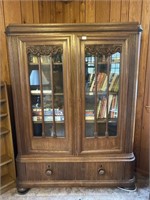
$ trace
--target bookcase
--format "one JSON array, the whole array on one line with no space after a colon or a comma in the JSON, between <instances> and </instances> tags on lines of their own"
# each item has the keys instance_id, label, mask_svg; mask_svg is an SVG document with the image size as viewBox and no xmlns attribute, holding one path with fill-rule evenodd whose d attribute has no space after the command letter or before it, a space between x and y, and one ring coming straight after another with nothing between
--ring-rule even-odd
<instances>
[{"instance_id":1,"label":"bookcase","mask_svg":"<svg viewBox=\"0 0 150 200\"><path fill-rule=\"evenodd\" d=\"M137 22L133 23L93 24L36 24L12 25L8 26L6 30L12 82L12 88L14 104L18 150L17 163L18 191L23 192L29 188L39 186L115 186L134 188L134 163L135 159L133 151L134 127L135 119L138 72L141 26Z\"/></svg>"},{"instance_id":2,"label":"bookcase","mask_svg":"<svg viewBox=\"0 0 150 200\"><path fill-rule=\"evenodd\" d=\"M10 118L9 107L8 99L7 88L6 82L1 82L0 85L1 96L0 97L0 146L1 144L0 153L0 165L1 179L0 192L1 194L13 187L15 187L16 183L16 178L15 165L13 147L12 134Z\"/></svg>"}]
</instances>

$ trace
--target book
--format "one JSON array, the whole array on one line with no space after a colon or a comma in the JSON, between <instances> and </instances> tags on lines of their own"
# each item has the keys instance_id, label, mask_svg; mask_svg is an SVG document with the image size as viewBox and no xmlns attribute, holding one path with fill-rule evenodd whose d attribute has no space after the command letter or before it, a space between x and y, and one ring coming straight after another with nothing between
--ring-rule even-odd
<instances>
[{"instance_id":1,"label":"book","mask_svg":"<svg viewBox=\"0 0 150 200\"><path fill-rule=\"evenodd\" d=\"M103 92L107 90L107 79L108 79L106 74L102 87L101 86L101 91L103 91Z\"/></svg>"},{"instance_id":2,"label":"book","mask_svg":"<svg viewBox=\"0 0 150 200\"><path fill-rule=\"evenodd\" d=\"M89 91L92 92L94 87L95 81L95 75L91 84L90 89Z\"/></svg>"},{"instance_id":3,"label":"book","mask_svg":"<svg viewBox=\"0 0 150 200\"><path fill-rule=\"evenodd\" d=\"M107 77L106 73L102 73L100 71L97 75L97 81L94 73L94 79L93 77L92 82L90 86L90 90L89 91L91 92L96 90L96 83L97 85L97 91L106 91L107 87Z\"/></svg>"},{"instance_id":4,"label":"book","mask_svg":"<svg viewBox=\"0 0 150 200\"><path fill-rule=\"evenodd\" d=\"M108 114L110 112L111 102L112 104L113 95L109 95L108 106Z\"/></svg>"},{"instance_id":5,"label":"book","mask_svg":"<svg viewBox=\"0 0 150 200\"><path fill-rule=\"evenodd\" d=\"M94 120L94 116L95 118L94 114L94 110L86 110L85 113L85 120Z\"/></svg>"},{"instance_id":6,"label":"book","mask_svg":"<svg viewBox=\"0 0 150 200\"><path fill-rule=\"evenodd\" d=\"M107 109L106 105L107 107L107 98L105 97L103 97L101 101L101 106L100 107L99 114L97 116L100 118L106 118Z\"/></svg>"},{"instance_id":7,"label":"book","mask_svg":"<svg viewBox=\"0 0 150 200\"><path fill-rule=\"evenodd\" d=\"M112 118L117 118L118 114L118 96L117 95L113 95L113 96L110 109L109 114L111 119Z\"/></svg>"},{"instance_id":8,"label":"book","mask_svg":"<svg viewBox=\"0 0 150 200\"><path fill-rule=\"evenodd\" d=\"M99 117L100 109L101 109L101 105L102 101L100 100L99 100L97 108L97 119Z\"/></svg>"},{"instance_id":9,"label":"book","mask_svg":"<svg viewBox=\"0 0 150 200\"><path fill-rule=\"evenodd\" d=\"M116 80L118 76L119 75L115 73L112 78L112 81L110 82L109 91L112 91L112 89Z\"/></svg>"},{"instance_id":10,"label":"book","mask_svg":"<svg viewBox=\"0 0 150 200\"><path fill-rule=\"evenodd\" d=\"M100 73L101 75L99 82L97 84L97 91L101 91L101 87L102 88L107 76L105 73Z\"/></svg>"},{"instance_id":11,"label":"book","mask_svg":"<svg viewBox=\"0 0 150 200\"><path fill-rule=\"evenodd\" d=\"M119 75L118 75L115 82L113 87L112 90L112 91L117 92L119 91Z\"/></svg>"}]
</instances>

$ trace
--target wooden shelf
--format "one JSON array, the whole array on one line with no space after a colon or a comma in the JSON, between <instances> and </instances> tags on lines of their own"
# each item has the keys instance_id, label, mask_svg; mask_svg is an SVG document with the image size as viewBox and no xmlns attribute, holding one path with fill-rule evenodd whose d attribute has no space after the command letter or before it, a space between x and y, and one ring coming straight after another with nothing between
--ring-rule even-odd
<instances>
[{"instance_id":1,"label":"wooden shelf","mask_svg":"<svg viewBox=\"0 0 150 200\"><path fill-rule=\"evenodd\" d=\"M9 129L5 128L6 127L1 127L0 130L0 135L3 135L9 133Z\"/></svg>"},{"instance_id":2,"label":"wooden shelf","mask_svg":"<svg viewBox=\"0 0 150 200\"><path fill-rule=\"evenodd\" d=\"M112 119L108 119L108 123L117 123L117 119L119 118L110 118ZM97 119L97 123L106 123L107 119L103 118L105 119ZM86 120L86 118L85 118L85 122L88 123L95 123L95 120L90 119L92 120Z\"/></svg>"},{"instance_id":3,"label":"wooden shelf","mask_svg":"<svg viewBox=\"0 0 150 200\"><path fill-rule=\"evenodd\" d=\"M43 122L41 121L33 121L34 124L41 124ZM63 121L55 121L56 125L57 123L60 124L58 123L62 124L65 122ZM51 123L51 124L55 122L53 121L44 121L44 123Z\"/></svg>"},{"instance_id":4,"label":"wooden shelf","mask_svg":"<svg viewBox=\"0 0 150 200\"><path fill-rule=\"evenodd\" d=\"M1 123L0 132L0 136L4 136L2 137L0 137L1 148L0 157L0 164L1 178L1 182L0 193L4 193L5 192L9 189L15 186L16 176L15 168L15 164L13 148L12 132L11 128L10 115L8 100L7 87L6 83L4 82L0 84L1 90L2 99L0 101L1 105L0 118ZM6 173L7 171L7 175Z\"/></svg>"},{"instance_id":5,"label":"wooden shelf","mask_svg":"<svg viewBox=\"0 0 150 200\"><path fill-rule=\"evenodd\" d=\"M3 118L7 116L9 114L5 113L1 113L0 116L0 118Z\"/></svg>"},{"instance_id":6,"label":"wooden shelf","mask_svg":"<svg viewBox=\"0 0 150 200\"><path fill-rule=\"evenodd\" d=\"M15 184L15 182L14 178L13 178L8 174L1 177L1 185L0 189L2 190L12 186L12 184Z\"/></svg>"},{"instance_id":7,"label":"wooden shelf","mask_svg":"<svg viewBox=\"0 0 150 200\"><path fill-rule=\"evenodd\" d=\"M99 64L97 65L107 65L109 63L107 61L102 61L97 63ZM120 60L115 60L111 62L110 63L111 64L120 64ZM95 66L95 62L86 62L86 64L94 65L92 66L88 66L90 67L94 67Z\"/></svg>"},{"instance_id":8,"label":"wooden shelf","mask_svg":"<svg viewBox=\"0 0 150 200\"><path fill-rule=\"evenodd\" d=\"M0 85L1 88L5 86L4 82L1 82Z\"/></svg>"},{"instance_id":9,"label":"wooden shelf","mask_svg":"<svg viewBox=\"0 0 150 200\"><path fill-rule=\"evenodd\" d=\"M12 158L11 158L7 155L3 155L2 157L1 155L1 160L0 167L10 163L11 161L12 163Z\"/></svg>"},{"instance_id":10,"label":"wooden shelf","mask_svg":"<svg viewBox=\"0 0 150 200\"><path fill-rule=\"evenodd\" d=\"M60 62L54 62L53 65L62 65L64 63ZM40 64L36 63L29 63L30 66L38 66ZM42 66L50 66L52 64L48 63L41 63Z\"/></svg>"},{"instance_id":11,"label":"wooden shelf","mask_svg":"<svg viewBox=\"0 0 150 200\"><path fill-rule=\"evenodd\" d=\"M86 92L86 96L87 95L91 96L96 94L96 92L92 92L94 91L90 92ZM105 92L99 92L98 90L97 95L107 95L107 94L106 90ZM115 95L116 94L117 96L118 92L109 91L108 94L114 94Z\"/></svg>"},{"instance_id":12,"label":"wooden shelf","mask_svg":"<svg viewBox=\"0 0 150 200\"><path fill-rule=\"evenodd\" d=\"M0 99L0 102L1 104L6 102L6 99Z\"/></svg>"}]
</instances>

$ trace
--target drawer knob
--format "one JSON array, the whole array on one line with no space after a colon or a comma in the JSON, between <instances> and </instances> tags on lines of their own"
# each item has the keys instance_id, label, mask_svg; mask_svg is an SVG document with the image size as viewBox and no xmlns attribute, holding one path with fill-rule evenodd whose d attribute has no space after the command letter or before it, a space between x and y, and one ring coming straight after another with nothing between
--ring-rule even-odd
<instances>
[{"instance_id":1,"label":"drawer knob","mask_svg":"<svg viewBox=\"0 0 150 200\"><path fill-rule=\"evenodd\" d=\"M53 173L54 172L50 169L47 169L45 172L45 173L47 176L51 176Z\"/></svg>"},{"instance_id":2,"label":"drawer knob","mask_svg":"<svg viewBox=\"0 0 150 200\"><path fill-rule=\"evenodd\" d=\"M99 175L104 175L105 174L105 170L101 168L98 170Z\"/></svg>"}]
</instances>

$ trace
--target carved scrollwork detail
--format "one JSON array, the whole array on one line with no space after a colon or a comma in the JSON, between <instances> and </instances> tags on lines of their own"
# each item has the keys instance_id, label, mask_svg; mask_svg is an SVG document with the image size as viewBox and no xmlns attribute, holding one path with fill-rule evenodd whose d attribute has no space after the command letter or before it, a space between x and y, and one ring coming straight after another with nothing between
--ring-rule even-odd
<instances>
[{"instance_id":1,"label":"carved scrollwork detail","mask_svg":"<svg viewBox=\"0 0 150 200\"><path fill-rule=\"evenodd\" d=\"M117 52L120 52L121 54L121 46L117 45L119 46L113 45L108 45L104 44L106 45L86 45L85 48L85 53L100 57L104 55L106 56L106 57L111 55Z\"/></svg>"},{"instance_id":2,"label":"carved scrollwork detail","mask_svg":"<svg viewBox=\"0 0 150 200\"><path fill-rule=\"evenodd\" d=\"M48 55L52 56L58 54L58 53L61 54L63 53L63 48L62 46L58 46L52 45L51 46L45 45L35 45L33 46L28 46L27 49L27 54L30 54L38 56L44 55Z\"/></svg>"}]
</instances>

